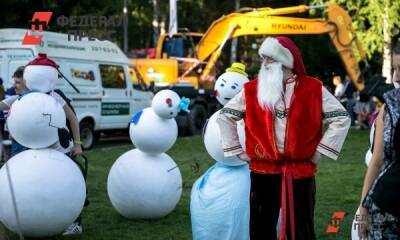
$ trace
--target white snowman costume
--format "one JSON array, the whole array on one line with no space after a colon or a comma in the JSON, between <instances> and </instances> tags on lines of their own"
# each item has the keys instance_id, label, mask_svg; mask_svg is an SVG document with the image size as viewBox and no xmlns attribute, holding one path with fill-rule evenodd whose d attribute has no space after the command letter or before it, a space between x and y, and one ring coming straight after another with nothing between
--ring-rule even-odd
<instances>
[{"instance_id":1,"label":"white snowman costume","mask_svg":"<svg viewBox=\"0 0 400 240\"><path fill-rule=\"evenodd\" d=\"M28 95L32 92L37 92L46 93L54 99L59 108L63 109L66 104L66 102L59 94L54 91L55 89L56 82L58 78L58 65L52 60L48 58L46 54L40 53L39 52L39 56L31 61L25 66L23 76L23 80L25 81L26 85L29 90L21 95L22 96L17 95L11 96L3 100L2 103L6 105L10 110L13 104ZM68 153L73 146L73 142L71 138L67 147L62 147L59 141L54 142L51 146L45 146L58 151L64 153ZM62 126L56 126L59 128L63 128L68 131L66 124ZM21 112L22 115L26 114L26 110L29 110L29 106L26 107L25 111ZM24 147L31 148L36 148L28 144ZM26 119L30 119L29 115L24 118ZM47 139L37 139L36 141L45 140ZM21 115L20 119L24 119ZM20 124L25 124L23 123L17 123ZM17 138L17 142L19 142ZM64 116L65 119L65 113Z\"/></svg>"},{"instance_id":2,"label":"white snowman costume","mask_svg":"<svg viewBox=\"0 0 400 240\"><path fill-rule=\"evenodd\" d=\"M149 219L160 218L165 216L174 210L181 197L182 189L182 179L180 171L174 160L165 153L173 146L177 138L178 132L177 124L174 118L180 110L188 111L189 100L185 98L181 98L174 92L170 90L162 90L155 95L152 102L152 107L147 108L135 114L132 118L129 131L132 142L137 148L125 153L118 158L113 165L108 175L107 188L108 195L114 208L123 216L130 219Z\"/></svg>"},{"instance_id":3,"label":"white snowman costume","mask_svg":"<svg viewBox=\"0 0 400 240\"><path fill-rule=\"evenodd\" d=\"M250 210L249 206L250 184L250 171L247 163L235 157L224 158L220 134L215 115L220 112L216 112L210 119L205 127L204 141L207 151L210 155L217 163L206 171L194 184L192 188L190 210L191 208L192 236L194 240L249 240L249 230ZM224 105L240 91L248 80L244 65L235 62L227 71L217 79L215 87L217 100ZM239 124L238 131L242 145L244 146L244 126Z\"/></svg>"},{"instance_id":4,"label":"white snowman costume","mask_svg":"<svg viewBox=\"0 0 400 240\"><path fill-rule=\"evenodd\" d=\"M84 177L79 167L64 154L51 148L59 142L60 129L65 128L66 124L66 117L63 108L64 101L61 96L57 97L47 94L54 89L55 82L58 76L57 65L44 54L39 54L39 57L33 60L25 67L24 76L27 86L31 90L14 97L9 98L2 102L2 107L11 108L8 115L7 121L9 132L18 143L30 149L17 154L10 159L0 171L0 199L2 203L0 210L0 219L7 228L22 235L30 237L48 237L56 235L62 232L76 220L80 214L84 205L86 196L86 186Z\"/></svg>"}]
</instances>

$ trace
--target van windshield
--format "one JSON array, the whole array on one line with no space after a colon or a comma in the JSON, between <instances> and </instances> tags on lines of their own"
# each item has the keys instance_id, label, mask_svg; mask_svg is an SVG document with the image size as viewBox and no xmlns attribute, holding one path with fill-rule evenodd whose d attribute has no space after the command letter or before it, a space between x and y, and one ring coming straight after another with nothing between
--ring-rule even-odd
<instances>
[{"instance_id":1,"label":"van windshield","mask_svg":"<svg viewBox=\"0 0 400 240\"><path fill-rule=\"evenodd\" d=\"M126 88L126 78L123 67L118 65L111 65L101 64L99 65L102 82L103 87L106 88L117 88L122 89Z\"/></svg>"}]
</instances>

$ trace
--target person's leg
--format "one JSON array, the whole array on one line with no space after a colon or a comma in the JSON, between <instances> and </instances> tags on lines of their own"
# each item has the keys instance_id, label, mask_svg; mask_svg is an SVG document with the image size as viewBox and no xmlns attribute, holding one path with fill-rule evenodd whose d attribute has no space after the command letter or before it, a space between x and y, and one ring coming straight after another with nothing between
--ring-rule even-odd
<instances>
[{"instance_id":1,"label":"person's leg","mask_svg":"<svg viewBox=\"0 0 400 240\"><path fill-rule=\"evenodd\" d=\"M361 120L360 125L361 129L366 129L370 126L367 125L368 121L369 114L365 112L362 112L361 115Z\"/></svg>"},{"instance_id":2,"label":"person's leg","mask_svg":"<svg viewBox=\"0 0 400 240\"><path fill-rule=\"evenodd\" d=\"M82 234L83 230L82 223L82 213L80 213L78 217L63 233L64 236L71 235L77 235ZM85 176L84 171L82 167L76 159L69 156L69 153L66 153L67 156L76 163L82 172L83 176ZM87 193L87 186L86 189L86 197L84 206L85 208L88 204Z\"/></svg>"},{"instance_id":3,"label":"person's leg","mask_svg":"<svg viewBox=\"0 0 400 240\"><path fill-rule=\"evenodd\" d=\"M316 238L314 228L314 218L315 196L316 192L315 177L311 177L309 178L301 179L297 179L293 180L294 203L295 225L295 240L315 240ZM289 211L286 219L288 219L287 226L287 238L290 239L290 232Z\"/></svg>"},{"instance_id":4,"label":"person's leg","mask_svg":"<svg viewBox=\"0 0 400 240\"><path fill-rule=\"evenodd\" d=\"M363 121L362 114L361 113L357 113L357 128L360 129L361 129L362 121Z\"/></svg>"},{"instance_id":5,"label":"person's leg","mask_svg":"<svg viewBox=\"0 0 400 240\"><path fill-rule=\"evenodd\" d=\"M252 172L251 177L250 209L250 240L266 239L273 240L277 239L276 226L279 216L280 202L280 193L281 175L265 175Z\"/></svg>"},{"instance_id":6,"label":"person's leg","mask_svg":"<svg viewBox=\"0 0 400 240\"><path fill-rule=\"evenodd\" d=\"M356 115L354 111L354 101L353 99L349 99L346 104L346 108L349 114L350 114L351 120L351 126L354 126L355 125Z\"/></svg>"}]
</instances>

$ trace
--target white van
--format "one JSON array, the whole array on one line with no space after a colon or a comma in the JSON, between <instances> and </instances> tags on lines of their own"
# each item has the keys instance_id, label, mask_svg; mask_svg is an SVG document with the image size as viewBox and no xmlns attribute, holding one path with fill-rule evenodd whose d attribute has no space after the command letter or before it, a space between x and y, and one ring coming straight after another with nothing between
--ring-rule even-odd
<instances>
[{"instance_id":1,"label":"white van","mask_svg":"<svg viewBox=\"0 0 400 240\"><path fill-rule=\"evenodd\" d=\"M27 31L23 29L0 29L0 76L3 80L5 88L12 86L12 75L17 68L26 64L40 53L45 53L60 66L60 71L80 90L79 94L69 85L65 79L59 78L56 87L64 92L67 97L71 99L80 124L82 144L85 149L91 148L99 133L103 131L121 129L127 129L132 115L136 112L151 105L153 93L132 84L131 75L133 65L119 48L114 44L108 41L89 41L85 38L80 41L68 40L68 34L45 32L35 32L43 36L41 45L22 45L22 41Z\"/></svg>"}]
</instances>

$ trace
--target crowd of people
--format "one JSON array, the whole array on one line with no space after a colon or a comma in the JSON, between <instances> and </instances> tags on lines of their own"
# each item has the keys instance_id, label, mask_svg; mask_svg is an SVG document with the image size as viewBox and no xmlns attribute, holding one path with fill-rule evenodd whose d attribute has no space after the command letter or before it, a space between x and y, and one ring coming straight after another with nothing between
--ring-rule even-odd
<instances>
[{"instance_id":1,"label":"crowd of people","mask_svg":"<svg viewBox=\"0 0 400 240\"><path fill-rule=\"evenodd\" d=\"M383 95L383 91L375 91L371 96L362 91L357 90L353 83L347 75L345 77L343 81L341 76L338 75L333 77L332 82L335 87L334 94L336 98L340 101L350 115L351 119L351 126L357 129L368 129L372 126L380 110L384 103Z\"/></svg>"}]
</instances>

